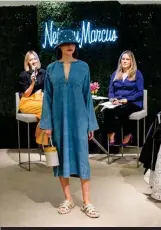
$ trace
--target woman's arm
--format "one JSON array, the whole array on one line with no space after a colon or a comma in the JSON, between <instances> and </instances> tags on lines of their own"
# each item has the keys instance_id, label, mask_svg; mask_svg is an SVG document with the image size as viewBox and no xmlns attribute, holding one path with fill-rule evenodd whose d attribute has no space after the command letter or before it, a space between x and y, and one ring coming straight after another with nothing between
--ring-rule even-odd
<instances>
[{"instance_id":1,"label":"woman's arm","mask_svg":"<svg viewBox=\"0 0 161 230\"><path fill-rule=\"evenodd\" d=\"M87 70L84 82L83 89L83 93L84 97L87 110L88 116L88 132L96 130L99 128L98 125L97 120L95 114L93 103L92 97L90 89L90 74L89 67L87 67Z\"/></svg>"},{"instance_id":2,"label":"woman's arm","mask_svg":"<svg viewBox=\"0 0 161 230\"><path fill-rule=\"evenodd\" d=\"M53 92L53 88L50 78L48 70L47 69L46 73L44 85L44 93L43 100L42 113L40 123L40 128L46 130L52 130L52 106Z\"/></svg>"},{"instance_id":3,"label":"woman's arm","mask_svg":"<svg viewBox=\"0 0 161 230\"><path fill-rule=\"evenodd\" d=\"M110 101L114 101L115 98L116 100L114 92L114 87L113 82L115 75L115 71L111 76L109 87L109 88L108 92L109 90L108 95Z\"/></svg>"},{"instance_id":4,"label":"woman's arm","mask_svg":"<svg viewBox=\"0 0 161 230\"><path fill-rule=\"evenodd\" d=\"M34 74L31 75L31 82L30 86L27 78L27 72L23 72L20 76L20 83L21 89L23 93L24 98L25 97L29 97L32 93L35 83L35 81Z\"/></svg>"},{"instance_id":5,"label":"woman's arm","mask_svg":"<svg viewBox=\"0 0 161 230\"><path fill-rule=\"evenodd\" d=\"M136 75L136 79L137 91L135 94L136 95L132 95L126 96L127 101L131 102L136 101L140 98L143 98L144 82L144 80L143 76L140 71L137 71Z\"/></svg>"}]
</instances>

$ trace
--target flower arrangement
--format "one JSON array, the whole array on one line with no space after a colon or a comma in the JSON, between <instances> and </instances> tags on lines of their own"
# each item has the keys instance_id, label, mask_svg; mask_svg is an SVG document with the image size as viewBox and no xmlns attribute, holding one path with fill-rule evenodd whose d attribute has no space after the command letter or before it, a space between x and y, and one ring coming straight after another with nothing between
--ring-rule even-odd
<instances>
[{"instance_id":1,"label":"flower arrangement","mask_svg":"<svg viewBox=\"0 0 161 230\"><path fill-rule=\"evenodd\" d=\"M100 87L98 82L94 82L92 83L91 81L90 86L91 94L93 95L97 94L98 91Z\"/></svg>"}]
</instances>

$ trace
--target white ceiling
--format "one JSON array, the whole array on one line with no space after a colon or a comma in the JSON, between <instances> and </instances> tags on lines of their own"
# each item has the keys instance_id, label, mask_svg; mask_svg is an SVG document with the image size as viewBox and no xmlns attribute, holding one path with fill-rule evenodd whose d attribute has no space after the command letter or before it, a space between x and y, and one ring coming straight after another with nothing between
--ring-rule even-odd
<instances>
[{"instance_id":1,"label":"white ceiling","mask_svg":"<svg viewBox=\"0 0 161 230\"><path fill-rule=\"evenodd\" d=\"M4 1L0 0L0 6L12 6L29 5L36 5L40 2L42 1L40 0L35 1L31 0L28 0L24 1L20 0L18 1L10 0L6 0ZM137 0L120 0L119 2L122 4L161 4L161 0L147 0L145 1L141 0L143 1ZM71 2L88 1L86 0L73 0L75 1L71 0L53 0L56 2L62 2L69 1L67 2L73 1ZM54 1L52 0L43 0L46 1ZM100 1L98 0L91 0L94 1ZM101 1L103 0L99 0ZM105 0L107 1L109 0Z\"/></svg>"}]
</instances>

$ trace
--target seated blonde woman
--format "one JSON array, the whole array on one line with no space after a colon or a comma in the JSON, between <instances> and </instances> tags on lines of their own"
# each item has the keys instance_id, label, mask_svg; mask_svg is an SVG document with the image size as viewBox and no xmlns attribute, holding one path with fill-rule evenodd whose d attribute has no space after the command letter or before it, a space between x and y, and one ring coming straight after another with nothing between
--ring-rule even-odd
<instances>
[{"instance_id":1,"label":"seated blonde woman","mask_svg":"<svg viewBox=\"0 0 161 230\"><path fill-rule=\"evenodd\" d=\"M20 87L20 97L21 97L19 106L19 110L23 113L30 114L34 114L38 118L38 122L40 120L41 116L42 107L43 95L44 86L45 70L41 68L41 64L38 56L36 52L32 51L28 51L25 56L24 63L24 70L20 75L20 81L19 79Z\"/></svg>"}]
</instances>

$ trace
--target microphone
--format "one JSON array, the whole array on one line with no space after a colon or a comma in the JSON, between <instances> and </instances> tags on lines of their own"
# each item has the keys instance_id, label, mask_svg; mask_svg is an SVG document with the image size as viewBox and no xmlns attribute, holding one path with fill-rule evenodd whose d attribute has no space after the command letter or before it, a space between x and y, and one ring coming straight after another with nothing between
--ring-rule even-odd
<instances>
[{"instance_id":1,"label":"microphone","mask_svg":"<svg viewBox=\"0 0 161 230\"><path fill-rule=\"evenodd\" d=\"M33 72L31 76L31 78L34 77L35 82L36 80L37 67L35 66L32 67Z\"/></svg>"}]
</instances>

